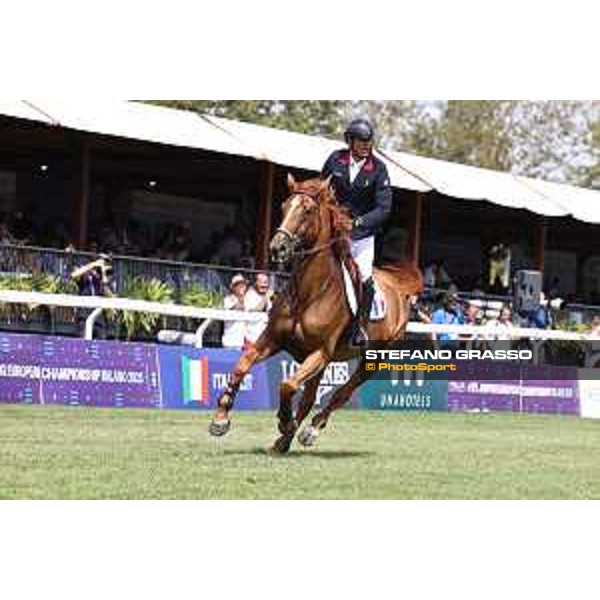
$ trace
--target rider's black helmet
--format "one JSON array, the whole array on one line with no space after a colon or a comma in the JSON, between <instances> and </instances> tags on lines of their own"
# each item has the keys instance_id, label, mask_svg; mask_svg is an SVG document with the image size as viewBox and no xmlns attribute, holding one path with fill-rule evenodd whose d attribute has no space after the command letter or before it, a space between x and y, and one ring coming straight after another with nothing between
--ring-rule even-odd
<instances>
[{"instance_id":1,"label":"rider's black helmet","mask_svg":"<svg viewBox=\"0 0 600 600\"><path fill-rule=\"evenodd\" d=\"M356 118L350 122L345 131L344 134L345 141L349 144L352 139L358 139L364 141L372 141L374 137L374 129L370 122L364 118Z\"/></svg>"}]
</instances>

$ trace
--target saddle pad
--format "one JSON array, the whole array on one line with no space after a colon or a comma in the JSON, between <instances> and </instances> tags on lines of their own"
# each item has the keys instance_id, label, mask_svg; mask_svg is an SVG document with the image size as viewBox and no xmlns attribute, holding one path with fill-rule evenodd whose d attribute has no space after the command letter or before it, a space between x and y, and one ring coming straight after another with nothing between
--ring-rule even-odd
<instances>
[{"instance_id":1,"label":"saddle pad","mask_svg":"<svg viewBox=\"0 0 600 600\"><path fill-rule=\"evenodd\" d=\"M372 321L376 321L381 320L385 317L387 308L385 297L377 281L374 278L375 288L375 293L371 308L370 319ZM345 287L346 296L349 307L353 315L356 315L358 306L355 290L351 277L345 265L342 265Z\"/></svg>"}]
</instances>

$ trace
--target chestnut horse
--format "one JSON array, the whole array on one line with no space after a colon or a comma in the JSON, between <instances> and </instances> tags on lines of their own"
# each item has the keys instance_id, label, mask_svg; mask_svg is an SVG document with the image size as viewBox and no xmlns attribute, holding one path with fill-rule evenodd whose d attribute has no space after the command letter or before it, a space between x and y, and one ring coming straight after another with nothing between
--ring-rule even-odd
<instances>
[{"instance_id":1,"label":"chestnut horse","mask_svg":"<svg viewBox=\"0 0 600 600\"><path fill-rule=\"evenodd\" d=\"M345 360L357 355L357 348L350 346L349 327L353 318L345 292L342 263L353 264L349 256L349 236L351 220L346 209L337 202L329 180L313 179L297 183L290 174L288 181L290 195L283 204L283 219L270 244L271 258L277 262L292 262L292 273L286 289L275 300L266 328L255 344L242 355L233 372L231 381L218 400L218 407L209 428L211 435L224 435L230 428L230 416L240 384L253 365L285 349L300 365L294 375L280 384L280 403L277 415L280 434L271 450L278 453L287 453L300 425L313 407L321 375L330 361ZM412 264L386 266L374 270L374 277L385 295L388 311L383 319L369 324L369 339L392 342L403 338L408 320L411 296L422 290L422 276ZM369 378L370 372L358 367L346 384L335 391L327 405L315 415L310 424L301 431L298 438L302 445L311 446L326 425L332 412L342 407L349 399L354 390ZM295 393L305 384L302 397L294 414L292 401Z\"/></svg>"}]
</instances>

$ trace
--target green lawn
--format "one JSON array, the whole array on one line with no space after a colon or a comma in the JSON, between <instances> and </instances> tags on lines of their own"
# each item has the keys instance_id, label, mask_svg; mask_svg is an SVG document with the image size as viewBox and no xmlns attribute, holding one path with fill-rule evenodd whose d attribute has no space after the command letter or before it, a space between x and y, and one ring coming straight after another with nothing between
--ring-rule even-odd
<instances>
[{"instance_id":1,"label":"green lawn","mask_svg":"<svg viewBox=\"0 0 600 600\"><path fill-rule=\"evenodd\" d=\"M295 444L289 456L273 458L264 451L275 438L274 416L269 413L236 413L231 433L223 439L211 439L207 432L209 414L193 412L11 406L0 406L0 498L164 499L293 498L305 499L416 498L600 498L600 422L567 417L494 414L389 413L349 411L336 415L314 449L304 450Z\"/></svg>"}]
</instances>

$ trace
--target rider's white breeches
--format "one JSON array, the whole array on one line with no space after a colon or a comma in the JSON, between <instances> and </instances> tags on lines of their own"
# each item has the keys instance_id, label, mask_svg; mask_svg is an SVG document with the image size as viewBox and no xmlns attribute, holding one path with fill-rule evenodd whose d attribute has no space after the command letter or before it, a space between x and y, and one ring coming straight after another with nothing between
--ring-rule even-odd
<instances>
[{"instance_id":1,"label":"rider's white breeches","mask_svg":"<svg viewBox=\"0 0 600 600\"><path fill-rule=\"evenodd\" d=\"M375 249L375 236L371 236L358 240L351 240L351 253L353 258L359 267L361 278L363 282L370 278L373 272L373 265Z\"/></svg>"}]
</instances>

